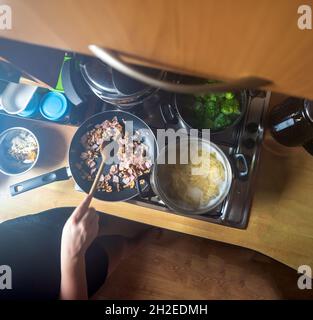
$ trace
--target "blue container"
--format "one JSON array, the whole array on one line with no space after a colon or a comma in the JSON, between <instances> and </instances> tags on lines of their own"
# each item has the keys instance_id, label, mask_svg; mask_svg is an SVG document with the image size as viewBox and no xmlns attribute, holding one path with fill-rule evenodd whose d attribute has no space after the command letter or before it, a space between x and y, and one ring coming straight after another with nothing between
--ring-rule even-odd
<instances>
[{"instance_id":1,"label":"blue container","mask_svg":"<svg viewBox=\"0 0 313 320\"><path fill-rule=\"evenodd\" d=\"M53 121L62 121L66 116L68 112L69 108L69 106L67 100L64 95L58 92L49 92L43 96L40 103L40 107L39 109L42 116L47 119Z\"/></svg>"},{"instance_id":2,"label":"blue container","mask_svg":"<svg viewBox=\"0 0 313 320\"><path fill-rule=\"evenodd\" d=\"M40 101L40 95L37 93L35 93L33 97L32 97L30 101L24 110L17 115L19 115L23 117L31 117L35 115L37 113Z\"/></svg>"}]
</instances>

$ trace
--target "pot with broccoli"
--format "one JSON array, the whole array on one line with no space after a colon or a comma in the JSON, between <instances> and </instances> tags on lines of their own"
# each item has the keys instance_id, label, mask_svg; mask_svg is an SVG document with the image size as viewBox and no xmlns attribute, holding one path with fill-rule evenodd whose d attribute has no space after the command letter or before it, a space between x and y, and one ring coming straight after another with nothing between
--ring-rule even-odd
<instances>
[{"instance_id":1,"label":"pot with broccoli","mask_svg":"<svg viewBox=\"0 0 313 320\"><path fill-rule=\"evenodd\" d=\"M235 124L240 120L245 110L246 104L246 95L245 91L235 93L231 92L206 94L194 96L190 95L176 95L176 107L180 116L189 127L201 129L212 129L212 131L219 131Z\"/></svg>"}]
</instances>

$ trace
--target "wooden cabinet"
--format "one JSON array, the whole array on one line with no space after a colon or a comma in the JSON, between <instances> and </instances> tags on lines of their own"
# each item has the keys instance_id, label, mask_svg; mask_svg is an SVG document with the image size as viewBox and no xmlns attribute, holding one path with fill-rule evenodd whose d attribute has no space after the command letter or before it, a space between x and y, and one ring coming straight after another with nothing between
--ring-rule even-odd
<instances>
[{"instance_id":1,"label":"wooden cabinet","mask_svg":"<svg viewBox=\"0 0 313 320\"><path fill-rule=\"evenodd\" d=\"M260 1L242 0L66 0L44 1L40 0L7 0L6 3L12 7L12 30L0 31L0 36L65 49L88 53L88 45L93 44L118 50L161 67L191 74L203 75L207 77L221 79L235 79L245 76L258 76L272 81L269 89L290 95L301 96L313 99L313 30L299 30L297 23L299 16L297 8L305 2L313 8L313 1L293 0L264 0Z\"/></svg>"}]
</instances>

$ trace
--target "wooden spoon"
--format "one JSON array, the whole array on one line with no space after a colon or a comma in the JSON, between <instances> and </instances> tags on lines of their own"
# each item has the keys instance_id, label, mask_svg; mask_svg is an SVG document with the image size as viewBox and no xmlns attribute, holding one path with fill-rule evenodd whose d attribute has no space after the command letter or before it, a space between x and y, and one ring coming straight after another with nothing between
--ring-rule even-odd
<instances>
[{"instance_id":1,"label":"wooden spoon","mask_svg":"<svg viewBox=\"0 0 313 320\"><path fill-rule=\"evenodd\" d=\"M88 194L93 196L96 190L100 177L103 172L103 171L105 164L106 157L105 150L105 142L108 142L106 141L102 143L100 147L100 151L102 159L101 163L98 170L97 174L91 188Z\"/></svg>"}]
</instances>

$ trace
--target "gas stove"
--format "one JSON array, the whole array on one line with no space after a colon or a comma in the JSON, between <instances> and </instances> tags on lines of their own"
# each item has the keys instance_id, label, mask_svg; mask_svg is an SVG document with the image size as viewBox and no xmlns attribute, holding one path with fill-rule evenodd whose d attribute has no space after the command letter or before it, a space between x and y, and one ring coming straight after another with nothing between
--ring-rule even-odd
<instances>
[{"instance_id":1,"label":"gas stove","mask_svg":"<svg viewBox=\"0 0 313 320\"><path fill-rule=\"evenodd\" d=\"M211 140L221 148L228 157L233 167L234 175L232 185L229 194L221 204L214 210L201 215L193 215L189 217L223 225L243 229L247 227L255 187L255 183L264 131L264 124L266 111L269 103L270 96L270 92L258 91L249 90L248 95L248 103L245 115L237 125L216 133L211 133ZM162 104L173 102L173 94L160 91L154 95L143 103L134 107L125 108L121 109L136 115L147 123L156 134L156 129L166 129L171 128L175 129L184 128L184 124L180 122L170 125L163 120L161 109ZM181 214L171 211L156 195L145 199L139 196L127 202L134 204L167 212L170 214ZM79 118L72 116L72 124L78 125L93 113L109 110L120 110L119 107L101 101L101 104L98 103L94 104L94 108L89 107L84 117L80 111Z\"/></svg>"}]
</instances>

